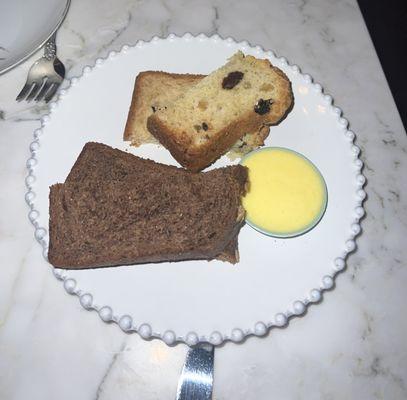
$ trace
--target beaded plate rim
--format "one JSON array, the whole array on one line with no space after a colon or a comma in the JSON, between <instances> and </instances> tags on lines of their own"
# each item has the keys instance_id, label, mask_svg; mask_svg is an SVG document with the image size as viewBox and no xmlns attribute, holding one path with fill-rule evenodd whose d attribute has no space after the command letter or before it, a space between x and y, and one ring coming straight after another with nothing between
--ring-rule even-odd
<instances>
[{"instance_id":1,"label":"beaded plate rim","mask_svg":"<svg viewBox=\"0 0 407 400\"><path fill-rule=\"evenodd\" d=\"M323 276L319 284L314 288L310 290L307 297L295 300L287 310L278 313L272 318L272 322L259 321L249 328L234 327L230 333L213 332L209 335L201 335L196 332L190 332L185 335L179 335L173 331L155 332L152 326L144 322L136 324L130 315L117 316L109 305L100 306L94 303L92 294L83 292L77 285L75 280L67 276L65 271L50 266L56 278L61 281L67 293L77 296L82 307L90 311L96 311L104 322L114 322L126 333L137 333L144 339L149 340L155 338L163 340L167 345L173 345L179 343L184 343L190 346L205 342L218 346L227 341L238 343L251 336L265 337L272 328L279 328L287 326L290 319L303 315L311 304L320 303L325 292L331 290L334 286L337 275L346 268L346 262L348 255L356 250L356 238L361 232L360 222L365 214L363 203L366 197L365 187L366 179L362 172L363 164L360 158L360 149L355 143L356 136L354 132L348 129L349 123L343 116L342 110L334 104L332 96L325 94L321 85L315 82L309 74L303 73L297 65L289 63L285 57L277 57L273 51L265 50L260 46L250 44L246 41L237 41L231 37L223 38L217 34L209 36L202 33L195 35L188 32L181 36L170 34L163 38L155 36L149 41L138 40L134 46L124 45L119 52L112 51L104 58L98 58L92 66L88 65L84 67L81 76L71 78L67 87L59 91L57 99L48 104L48 113L41 118L41 127L35 130L33 134L34 140L29 144L30 156L26 162L27 174L25 180L26 189L25 200L30 210L28 214L29 219L34 228L34 237L42 247L43 256L48 263L48 231L38 223L39 212L35 207L33 186L36 179L35 174L35 167L38 161L36 157L44 127L50 119L52 113L69 89L75 85L80 78L90 73L94 67L98 66L120 53L125 53L132 47L140 48L147 44L165 41L183 40L187 41L196 40L203 41L210 40L214 42L222 41L238 45L242 51L252 48L258 53L263 53L267 56L276 58L279 66L290 68L292 72L301 76L306 84L312 85L315 91L321 94L326 105L330 106L337 119L354 157L354 164L358 171L355 178L357 186L353 222L350 227L350 234L345 243L345 247L341 254L332 261L331 272Z\"/></svg>"}]
</instances>

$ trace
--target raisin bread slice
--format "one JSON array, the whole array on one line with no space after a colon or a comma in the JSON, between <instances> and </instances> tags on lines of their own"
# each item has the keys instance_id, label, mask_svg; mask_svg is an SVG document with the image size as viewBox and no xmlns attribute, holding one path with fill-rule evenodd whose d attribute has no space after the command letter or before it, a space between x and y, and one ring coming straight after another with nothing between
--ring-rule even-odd
<instances>
[{"instance_id":1,"label":"raisin bread slice","mask_svg":"<svg viewBox=\"0 0 407 400\"><path fill-rule=\"evenodd\" d=\"M158 143L158 140L147 130L147 121L148 117L157 111L164 109L184 93L203 79L206 75L177 74L158 71L143 71L136 78L130 107L123 137L124 141L131 141L131 145L137 147L145 143ZM270 130L268 126L262 126L258 131L251 133L247 133L233 145L231 150L236 157L241 156L263 145L268 135Z\"/></svg>"},{"instance_id":2,"label":"raisin bread slice","mask_svg":"<svg viewBox=\"0 0 407 400\"><path fill-rule=\"evenodd\" d=\"M159 110L149 117L147 121L147 128L172 154L179 163L188 169L195 171L202 170L231 148L245 133L258 131L262 126L276 124L282 120L292 108L293 98L290 81L282 71L274 66L267 60L257 59L252 56L245 56L242 52L238 52L222 67L204 78L165 109Z\"/></svg>"}]
</instances>

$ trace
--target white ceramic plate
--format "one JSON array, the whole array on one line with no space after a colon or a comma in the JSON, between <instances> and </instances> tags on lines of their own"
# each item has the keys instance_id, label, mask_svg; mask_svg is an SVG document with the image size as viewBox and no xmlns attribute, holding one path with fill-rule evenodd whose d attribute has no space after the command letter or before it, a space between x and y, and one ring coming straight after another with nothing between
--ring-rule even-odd
<instances>
[{"instance_id":1,"label":"white ceramic plate","mask_svg":"<svg viewBox=\"0 0 407 400\"><path fill-rule=\"evenodd\" d=\"M44 45L49 38L58 28L62 22L69 8L70 0L0 0L0 75L17 65L27 58Z\"/></svg>"},{"instance_id":2,"label":"white ceramic plate","mask_svg":"<svg viewBox=\"0 0 407 400\"><path fill-rule=\"evenodd\" d=\"M361 173L362 163L358 158L359 148L353 144L355 134L347 129L348 123L341 115L341 110L333 106L331 96L323 94L321 86L312 82L310 75L303 75L297 66L289 65L285 59L243 42L200 35L196 37L187 34L181 38L171 35L166 39L154 38L150 43L138 42L135 47L124 46L120 53L112 52L106 60L98 59L93 67L85 67L81 77L72 79L70 88L61 92L58 100L50 105L50 114L42 119L42 127L34 132L30 158L27 162L28 171L26 200L31 209L29 217L35 228L35 237L42 244L46 258L48 239L48 200L49 186L57 182L63 182L85 143L89 141L98 141L165 163L177 165L167 150L157 145L146 145L136 149L128 147L122 140L135 77L142 70L159 70L182 73L206 74L225 63L226 59L238 50L268 59L288 75L292 83L295 100L295 107L284 122L273 128L266 144L290 148L308 157L321 171L327 183L329 200L324 218L314 229L305 235L289 239L270 238L245 225L239 236L240 261L236 266L218 261L194 261L76 271L54 270L55 274L69 293L77 295L83 307L97 311L103 321L116 321L124 331L139 333L144 338L159 337L169 345L182 340L191 345L205 340L217 345L226 340L241 341L249 334L265 335L270 327L285 325L291 316L304 314L308 303L320 301L323 291L333 287L335 274L344 268L347 254L355 249L355 238L360 232L359 221L364 212L362 205L365 194L362 188L365 180ZM213 167L223 166L231 162L224 156Z\"/></svg>"}]
</instances>

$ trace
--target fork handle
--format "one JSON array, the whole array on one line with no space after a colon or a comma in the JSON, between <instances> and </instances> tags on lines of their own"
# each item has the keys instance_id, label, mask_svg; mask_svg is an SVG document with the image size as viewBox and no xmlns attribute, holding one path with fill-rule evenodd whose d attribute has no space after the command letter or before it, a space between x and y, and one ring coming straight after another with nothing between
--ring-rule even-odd
<instances>
[{"instance_id":1,"label":"fork handle","mask_svg":"<svg viewBox=\"0 0 407 400\"><path fill-rule=\"evenodd\" d=\"M53 33L53 34L48 40L45 45L44 52L44 56L47 60L51 60L56 57L56 32Z\"/></svg>"},{"instance_id":2,"label":"fork handle","mask_svg":"<svg viewBox=\"0 0 407 400\"><path fill-rule=\"evenodd\" d=\"M189 349L180 379L179 378L176 400L211 400L212 398L213 377L214 369L214 346L205 343Z\"/></svg>"}]
</instances>

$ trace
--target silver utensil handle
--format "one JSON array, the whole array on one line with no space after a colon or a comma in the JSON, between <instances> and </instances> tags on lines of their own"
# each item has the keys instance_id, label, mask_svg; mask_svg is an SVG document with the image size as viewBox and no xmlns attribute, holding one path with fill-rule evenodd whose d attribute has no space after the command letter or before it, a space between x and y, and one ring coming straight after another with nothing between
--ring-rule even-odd
<instances>
[{"instance_id":1,"label":"silver utensil handle","mask_svg":"<svg viewBox=\"0 0 407 400\"><path fill-rule=\"evenodd\" d=\"M44 56L47 60L51 60L56 57L56 31L48 40L45 45L44 50Z\"/></svg>"},{"instance_id":2,"label":"silver utensil handle","mask_svg":"<svg viewBox=\"0 0 407 400\"><path fill-rule=\"evenodd\" d=\"M211 400L212 396L214 363L214 347L209 344L203 344L192 348L188 351L185 363L179 380L176 400Z\"/></svg>"}]
</instances>

